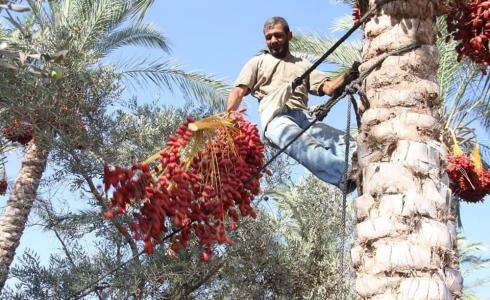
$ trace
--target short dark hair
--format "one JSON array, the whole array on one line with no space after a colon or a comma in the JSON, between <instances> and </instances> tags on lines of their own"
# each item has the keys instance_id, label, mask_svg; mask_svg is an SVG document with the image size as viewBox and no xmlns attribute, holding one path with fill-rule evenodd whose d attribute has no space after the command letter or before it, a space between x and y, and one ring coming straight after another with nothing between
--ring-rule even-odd
<instances>
[{"instance_id":1,"label":"short dark hair","mask_svg":"<svg viewBox=\"0 0 490 300\"><path fill-rule=\"evenodd\" d=\"M284 29L286 33L289 33L290 31L288 23L283 17L278 16L274 16L267 19L267 21L265 23L263 28L265 29L266 28L272 27L276 24L281 24Z\"/></svg>"}]
</instances>

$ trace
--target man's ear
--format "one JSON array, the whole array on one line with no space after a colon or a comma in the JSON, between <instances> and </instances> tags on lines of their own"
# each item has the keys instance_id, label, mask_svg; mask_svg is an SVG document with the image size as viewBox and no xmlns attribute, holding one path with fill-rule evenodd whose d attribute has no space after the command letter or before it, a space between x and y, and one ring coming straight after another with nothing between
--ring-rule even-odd
<instances>
[{"instance_id":1,"label":"man's ear","mask_svg":"<svg viewBox=\"0 0 490 300\"><path fill-rule=\"evenodd\" d=\"M288 41L292 40L293 35L292 32L289 32L288 35Z\"/></svg>"}]
</instances>

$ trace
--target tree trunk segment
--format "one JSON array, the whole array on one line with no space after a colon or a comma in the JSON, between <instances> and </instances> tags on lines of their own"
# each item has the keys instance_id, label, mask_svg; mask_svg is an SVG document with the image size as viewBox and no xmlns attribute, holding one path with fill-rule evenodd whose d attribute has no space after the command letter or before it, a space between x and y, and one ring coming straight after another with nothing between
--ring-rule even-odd
<instances>
[{"instance_id":1,"label":"tree trunk segment","mask_svg":"<svg viewBox=\"0 0 490 300\"><path fill-rule=\"evenodd\" d=\"M27 221L29 213L36 198L36 193L43 173L46 167L48 151L40 147L32 140L28 146L25 154L23 158L20 171L0 221L0 289L2 289L7 279L10 265L13 260Z\"/></svg>"},{"instance_id":2,"label":"tree trunk segment","mask_svg":"<svg viewBox=\"0 0 490 300\"><path fill-rule=\"evenodd\" d=\"M437 31L435 21L439 3L431 0L392 1L365 25L364 32L363 63L360 68L361 72L369 67L379 55L413 43L421 43L421 47L405 54L388 58L364 80L363 87L369 102L369 109L364 112L358 142L358 156L361 173L360 196L353 202L357 219L357 241L351 252L353 265L357 273L356 291L362 299L458 299L461 295L462 282L456 250L456 228L454 214L451 208L451 195L445 170L447 151L437 140L442 122L438 114L440 102L436 80L437 62L436 35ZM375 4L376 0L369 0L370 8Z\"/></svg>"}]
</instances>

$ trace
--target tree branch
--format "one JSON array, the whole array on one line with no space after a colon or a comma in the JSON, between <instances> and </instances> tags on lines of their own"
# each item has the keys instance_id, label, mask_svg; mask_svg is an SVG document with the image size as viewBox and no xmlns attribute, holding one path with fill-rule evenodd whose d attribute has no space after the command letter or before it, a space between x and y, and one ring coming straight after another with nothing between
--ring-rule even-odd
<instances>
[{"instance_id":1,"label":"tree branch","mask_svg":"<svg viewBox=\"0 0 490 300\"><path fill-rule=\"evenodd\" d=\"M212 278L215 274L219 272L224 265L225 263L225 259L223 259L219 262L213 267L202 277L198 280L193 283L185 283L180 291L180 293L173 299L181 299L183 300L188 299L189 294L190 294L195 291ZM191 276L190 278L195 278L195 276Z\"/></svg>"},{"instance_id":2,"label":"tree branch","mask_svg":"<svg viewBox=\"0 0 490 300\"><path fill-rule=\"evenodd\" d=\"M84 179L88 185L91 193L93 194L99 205L102 209L106 210L107 206L104 200L104 197L100 194L93 181L91 177L88 176L81 166L81 162L79 158L72 152L70 152L76 163L75 168ZM138 269L142 269L142 265L139 256L139 252L135 241L127 231L119 231L122 235L129 246L133 257L135 257L134 261ZM136 299L143 299L144 284L144 280L140 275L137 282L138 290L135 295L134 295ZM117 228L123 225L123 223L116 219L112 219L110 222Z\"/></svg>"}]
</instances>

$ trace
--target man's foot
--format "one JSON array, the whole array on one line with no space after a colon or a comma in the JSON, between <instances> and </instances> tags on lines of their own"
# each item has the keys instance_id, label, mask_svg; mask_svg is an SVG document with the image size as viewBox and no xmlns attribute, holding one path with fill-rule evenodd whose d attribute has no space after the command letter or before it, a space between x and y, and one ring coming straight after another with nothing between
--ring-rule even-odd
<instances>
[{"instance_id":1,"label":"man's foot","mask_svg":"<svg viewBox=\"0 0 490 300\"><path fill-rule=\"evenodd\" d=\"M347 179L347 186L345 186L344 182L341 182L338 187L342 192L346 192L347 194L351 193L357 188L357 184L355 180Z\"/></svg>"},{"instance_id":2,"label":"man's foot","mask_svg":"<svg viewBox=\"0 0 490 300\"><path fill-rule=\"evenodd\" d=\"M339 187L342 191L346 191L348 193L349 193L353 192L357 187L357 181L359 169L358 166L358 162L357 151L352 152L352 159L350 167L349 165L349 169L347 172L347 187L345 186L344 182L339 183Z\"/></svg>"}]
</instances>

